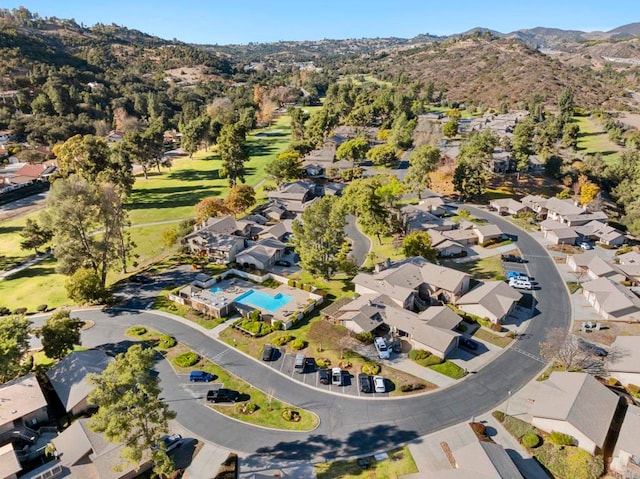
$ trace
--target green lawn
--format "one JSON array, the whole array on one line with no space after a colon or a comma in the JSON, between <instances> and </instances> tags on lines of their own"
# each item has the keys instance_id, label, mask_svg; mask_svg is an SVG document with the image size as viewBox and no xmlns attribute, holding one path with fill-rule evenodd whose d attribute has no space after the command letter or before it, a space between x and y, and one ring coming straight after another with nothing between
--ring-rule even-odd
<instances>
[{"instance_id":1,"label":"green lawn","mask_svg":"<svg viewBox=\"0 0 640 479\"><path fill-rule=\"evenodd\" d=\"M20 233L24 227L28 218L37 220L41 212L37 211L27 215L0 222L0 270L4 270L20 264L29 257L34 254L34 250L22 250L20 247L21 238ZM44 250L41 247L39 251Z\"/></svg>"},{"instance_id":2,"label":"green lawn","mask_svg":"<svg viewBox=\"0 0 640 479\"><path fill-rule=\"evenodd\" d=\"M467 374L466 370L460 367L454 363L446 359L443 363L435 365L429 366L433 370L454 379L459 379L463 378Z\"/></svg>"},{"instance_id":3,"label":"green lawn","mask_svg":"<svg viewBox=\"0 0 640 479\"><path fill-rule=\"evenodd\" d=\"M340 461L315 464L314 468L318 479L388 479L419 472L415 462L407 446L388 452L389 458L381 461L377 461L372 457L364 458L367 462L368 466L360 465L358 460Z\"/></svg>"},{"instance_id":4,"label":"green lawn","mask_svg":"<svg viewBox=\"0 0 640 479\"><path fill-rule=\"evenodd\" d=\"M382 237L380 242L377 237L369 236L372 248L371 250L376 256L378 262L384 261L388 258L392 260L396 260L405 258L401 243L394 244L394 240L392 236L386 236ZM365 262L365 266L373 266L368 259Z\"/></svg>"},{"instance_id":5,"label":"green lawn","mask_svg":"<svg viewBox=\"0 0 640 479\"><path fill-rule=\"evenodd\" d=\"M69 305L74 304L67 297L64 286L66 277L55 272L56 261L51 258L16 274L5 280L0 280L0 306L5 306L12 310L24 307L28 308L28 312L34 312L38 305L47 304L51 309L63 305Z\"/></svg>"},{"instance_id":6,"label":"green lawn","mask_svg":"<svg viewBox=\"0 0 640 479\"><path fill-rule=\"evenodd\" d=\"M442 265L448 267L470 274L475 279L490 279L492 280L499 276L502 276L504 273L499 255L496 255L475 261L463 263L457 263L453 261L442 261Z\"/></svg>"},{"instance_id":7,"label":"green lawn","mask_svg":"<svg viewBox=\"0 0 640 479\"><path fill-rule=\"evenodd\" d=\"M482 328L478 328L473 334L473 336L479 339L486 341L499 347L503 348L507 346L512 342L512 338L505 336L501 336Z\"/></svg>"},{"instance_id":8,"label":"green lawn","mask_svg":"<svg viewBox=\"0 0 640 479\"><path fill-rule=\"evenodd\" d=\"M591 117L573 117L580 129L580 134L577 146L578 151L583 154L594 154L599 153L605 163L611 163L616 162L620 159L620 154L623 148L610 140L607 133L604 129L599 121Z\"/></svg>"}]
</instances>

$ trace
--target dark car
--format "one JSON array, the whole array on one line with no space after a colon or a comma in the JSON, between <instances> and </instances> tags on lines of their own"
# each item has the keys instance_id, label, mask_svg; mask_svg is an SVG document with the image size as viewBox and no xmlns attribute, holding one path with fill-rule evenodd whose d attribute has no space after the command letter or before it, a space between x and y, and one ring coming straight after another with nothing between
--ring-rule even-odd
<instances>
[{"instance_id":1,"label":"dark car","mask_svg":"<svg viewBox=\"0 0 640 479\"><path fill-rule=\"evenodd\" d=\"M285 267L290 267L291 265L292 264L288 261L284 260L277 260L275 263L275 265Z\"/></svg>"},{"instance_id":2,"label":"dark car","mask_svg":"<svg viewBox=\"0 0 640 479\"><path fill-rule=\"evenodd\" d=\"M235 403L239 396L239 392L230 389L220 388L222 389L208 391L206 398L208 402L212 402L216 403L221 402L230 402Z\"/></svg>"},{"instance_id":3,"label":"dark car","mask_svg":"<svg viewBox=\"0 0 640 479\"><path fill-rule=\"evenodd\" d=\"M358 380L359 386L360 391L364 393L371 393L372 391L371 377L368 375L364 373L360 373L358 376Z\"/></svg>"},{"instance_id":4,"label":"dark car","mask_svg":"<svg viewBox=\"0 0 640 479\"><path fill-rule=\"evenodd\" d=\"M165 449L167 453L172 451L178 447L182 444L182 436L179 434L173 434L169 435L164 435L159 439L164 443ZM152 445L152 450L158 450L159 448L157 444Z\"/></svg>"},{"instance_id":5,"label":"dark car","mask_svg":"<svg viewBox=\"0 0 640 479\"><path fill-rule=\"evenodd\" d=\"M319 382L326 385L330 384L331 380L331 376L329 370L326 368L320 368L319 371Z\"/></svg>"},{"instance_id":6,"label":"dark car","mask_svg":"<svg viewBox=\"0 0 640 479\"><path fill-rule=\"evenodd\" d=\"M608 351L601 347L583 340L584 339L579 339L578 345L581 350L586 353L591 354L603 358L608 356Z\"/></svg>"},{"instance_id":7,"label":"dark car","mask_svg":"<svg viewBox=\"0 0 640 479\"><path fill-rule=\"evenodd\" d=\"M269 344L265 344L262 350L262 354L261 357L263 361L270 361L274 360L276 348Z\"/></svg>"},{"instance_id":8,"label":"dark car","mask_svg":"<svg viewBox=\"0 0 640 479\"><path fill-rule=\"evenodd\" d=\"M528 261L520 256L515 255L511 254L504 254L506 255L501 255L501 257L502 261L506 262L523 263L527 263Z\"/></svg>"},{"instance_id":9,"label":"dark car","mask_svg":"<svg viewBox=\"0 0 640 479\"><path fill-rule=\"evenodd\" d=\"M467 338L460 338L459 345L470 350L474 351L478 349L478 344L477 342Z\"/></svg>"},{"instance_id":10,"label":"dark car","mask_svg":"<svg viewBox=\"0 0 640 479\"><path fill-rule=\"evenodd\" d=\"M203 371L196 370L191 372L189 378L190 381L195 382L208 382L212 381L215 377L211 374Z\"/></svg>"}]
</instances>

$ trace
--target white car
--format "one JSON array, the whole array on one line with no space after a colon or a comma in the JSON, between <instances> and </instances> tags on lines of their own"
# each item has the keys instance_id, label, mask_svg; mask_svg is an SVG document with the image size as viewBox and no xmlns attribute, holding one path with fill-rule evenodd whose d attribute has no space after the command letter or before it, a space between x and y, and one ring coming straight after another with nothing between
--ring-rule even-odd
<instances>
[{"instance_id":1,"label":"white car","mask_svg":"<svg viewBox=\"0 0 640 479\"><path fill-rule=\"evenodd\" d=\"M509 286L519 289L523 289L530 290L532 289L532 284L530 281L522 279L517 279L513 278L509 280Z\"/></svg>"},{"instance_id":2,"label":"white car","mask_svg":"<svg viewBox=\"0 0 640 479\"><path fill-rule=\"evenodd\" d=\"M376 337L374 341L374 344L380 358L383 359L388 359L390 356L389 348L384 339L380 337Z\"/></svg>"},{"instance_id":3,"label":"white car","mask_svg":"<svg viewBox=\"0 0 640 479\"><path fill-rule=\"evenodd\" d=\"M342 372L341 368L337 367L336 368L332 368L331 381L332 385L341 386L342 384Z\"/></svg>"},{"instance_id":4,"label":"white car","mask_svg":"<svg viewBox=\"0 0 640 479\"><path fill-rule=\"evenodd\" d=\"M386 392L386 388L384 380L384 378L380 376L374 376L373 379L375 393L384 393Z\"/></svg>"},{"instance_id":5,"label":"white car","mask_svg":"<svg viewBox=\"0 0 640 479\"><path fill-rule=\"evenodd\" d=\"M579 247L583 250L589 250L593 249L592 245L586 242L581 242L580 244L579 242Z\"/></svg>"}]
</instances>

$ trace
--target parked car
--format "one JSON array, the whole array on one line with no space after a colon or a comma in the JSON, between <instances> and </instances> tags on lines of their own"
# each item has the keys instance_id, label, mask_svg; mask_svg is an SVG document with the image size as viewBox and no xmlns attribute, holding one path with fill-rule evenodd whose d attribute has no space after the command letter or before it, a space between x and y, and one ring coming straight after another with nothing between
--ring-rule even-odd
<instances>
[{"instance_id":1,"label":"parked car","mask_svg":"<svg viewBox=\"0 0 640 479\"><path fill-rule=\"evenodd\" d=\"M193 382L208 382L213 381L214 377L212 374L202 371L196 370L190 372L189 380Z\"/></svg>"},{"instance_id":2,"label":"parked car","mask_svg":"<svg viewBox=\"0 0 640 479\"><path fill-rule=\"evenodd\" d=\"M383 359L387 359L391 356L390 355L389 349L384 339L380 337L376 337L374 341L374 344L380 358Z\"/></svg>"},{"instance_id":3,"label":"parked car","mask_svg":"<svg viewBox=\"0 0 640 479\"><path fill-rule=\"evenodd\" d=\"M534 278L524 273L513 271L511 272L507 273L507 277L509 280L512 279L517 279L529 281L533 281L535 279Z\"/></svg>"},{"instance_id":4,"label":"parked car","mask_svg":"<svg viewBox=\"0 0 640 479\"><path fill-rule=\"evenodd\" d=\"M580 338L579 337L578 342L579 348L584 352L590 354L603 358L608 356L608 351L605 349L592 343L590 343Z\"/></svg>"},{"instance_id":5,"label":"parked car","mask_svg":"<svg viewBox=\"0 0 640 479\"><path fill-rule=\"evenodd\" d=\"M310 357L306 357L305 360L304 372L311 372L315 371L316 367L316 363L314 358Z\"/></svg>"},{"instance_id":6,"label":"parked car","mask_svg":"<svg viewBox=\"0 0 640 479\"><path fill-rule=\"evenodd\" d=\"M179 434L173 434L169 435L164 435L159 439L164 443L166 452L170 452L180 446L182 442L182 436ZM152 449L156 450L159 448L157 444L152 446Z\"/></svg>"},{"instance_id":7,"label":"parked car","mask_svg":"<svg viewBox=\"0 0 640 479\"><path fill-rule=\"evenodd\" d=\"M306 359L304 354L299 353L295 355L294 370L298 373L305 373Z\"/></svg>"},{"instance_id":8,"label":"parked car","mask_svg":"<svg viewBox=\"0 0 640 479\"><path fill-rule=\"evenodd\" d=\"M288 261L284 260L277 260L276 262L275 260L275 265L283 267L290 267L291 265L292 264Z\"/></svg>"},{"instance_id":9,"label":"parked car","mask_svg":"<svg viewBox=\"0 0 640 479\"><path fill-rule=\"evenodd\" d=\"M359 386L360 391L364 393L370 393L372 392L372 388L371 377L368 375L364 373L360 373L358 376L358 380Z\"/></svg>"},{"instance_id":10,"label":"parked car","mask_svg":"<svg viewBox=\"0 0 640 479\"><path fill-rule=\"evenodd\" d=\"M530 290L534 287L533 286L531 282L527 280L513 278L509 280L509 286L513 287L513 288Z\"/></svg>"},{"instance_id":11,"label":"parked car","mask_svg":"<svg viewBox=\"0 0 640 479\"><path fill-rule=\"evenodd\" d=\"M581 249L586 251L589 250L593 249L593 247L590 243L586 242L580 242L578 245Z\"/></svg>"},{"instance_id":12,"label":"parked car","mask_svg":"<svg viewBox=\"0 0 640 479\"><path fill-rule=\"evenodd\" d=\"M263 361L271 361L275 359L275 354L276 348L273 346L269 344L265 344L263 347L262 351L261 358Z\"/></svg>"},{"instance_id":13,"label":"parked car","mask_svg":"<svg viewBox=\"0 0 640 479\"><path fill-rule=\"evenodd\" d=\"M376 393L385 393L386 391L386 386L384 380L384 378L380 376L374 376L373 378L374 388Z\"/></svg>"},{"instance_id":14,"label":"parked car","mask_svg":"<svg viewBox=\"0 0 640 479\"><path fill-rule=\"evenodd\" d=\"M331 377L331 381L332 385L341 386L342 384L342 370L338 367L334 368L332 368Z\"/></svg>"},{"instance_id":15,"label":"parked car","mask_svg":"<svg viewBox=\"0 0 640 479\"><path fill-rule=\"evenodd\" d=\"M206 397L207 401L216 403L221 402L230 402L235 403L239 396L239 392L228 389L222 388L217 390L209 390Z\"/></svg>"},{"instance_id":16,"label":"parked car","mask_svg":"<svg viewBox=\"0 0 640 479\"><path fill-rule=\"evenodd\" d=\"M507 262L522 263L526 263L529 261L523 258L523 257L511 254L502 254L501 257L502 261Z\"/></svg>"},{"instance_id":17,"label":"parked car","mask_svg":"<svg viewBox=\"0 0 640 479\"><path fill-rule=\"evenodd\" d=\"M329 371L327 368L320 368L319 371L319 382L326 385L330 384L331 379Z\"/></svg>"},{"instance_id":18,"label":"parked car","mask_svg":"<svg viewBox=\"0 0 640 479\"><path fill-rule=\"evenodd\" d=\"M474 351L478 349L478 344L477 342L467 338L463 337L461 337L459 341L459 345L466 348L467 349Z\"/></svg>"}]
</instances>

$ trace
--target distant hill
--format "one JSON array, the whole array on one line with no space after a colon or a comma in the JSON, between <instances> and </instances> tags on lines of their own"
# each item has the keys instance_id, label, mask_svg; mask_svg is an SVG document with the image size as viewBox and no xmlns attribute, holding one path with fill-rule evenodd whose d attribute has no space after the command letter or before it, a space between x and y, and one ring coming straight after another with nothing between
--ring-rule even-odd
<instances>
[{"instance_id":1,"label":"distant hill","mask_svg":"<svg viewBox=\"0 0 640 479\"><path fill-rule=\"evenodd\" d=\"M621 26L607 32L606 33L612 38L619 38L636 37L640 36L640 22L636 22Z\"/></svg>"}]
</instances>

